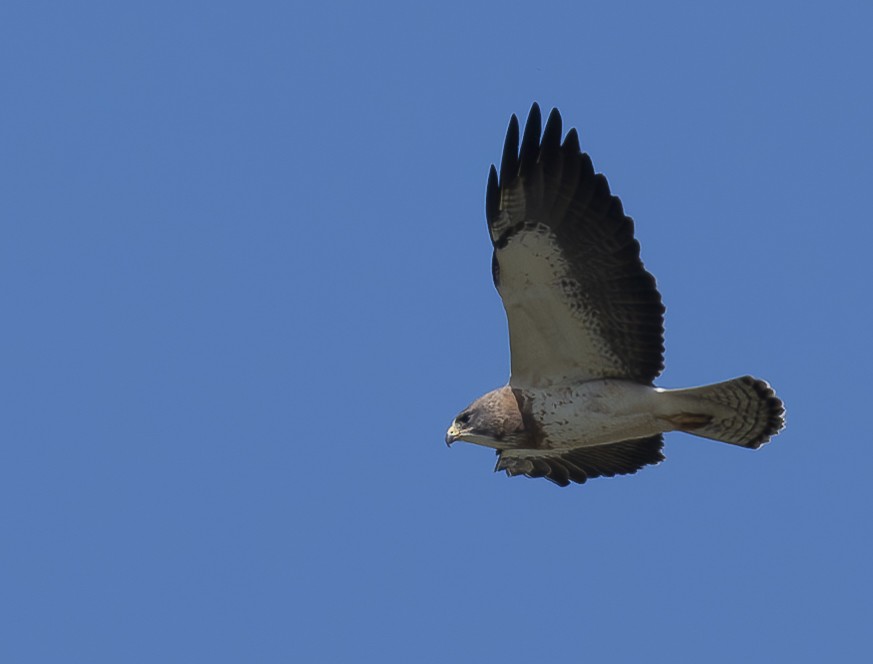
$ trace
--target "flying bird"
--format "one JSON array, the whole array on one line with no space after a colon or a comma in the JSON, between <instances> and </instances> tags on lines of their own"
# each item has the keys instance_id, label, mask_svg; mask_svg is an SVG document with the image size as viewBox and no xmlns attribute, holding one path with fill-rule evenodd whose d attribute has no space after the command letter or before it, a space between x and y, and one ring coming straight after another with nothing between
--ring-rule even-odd
<instances>
[{"instance_id":1,"label":"flying bird","mask_svg":"<svg viewBox=\"0 0 873 664\"><path fill-rule=\"evenodd\" d=\"M539 105L533 103L519 147L519 123L514 114L509 123L499 173L492 164L487 182L486 217L493 246L492 275L507 314L511 357L511 374L508 385L483 395L457 415L446 434L446 444L464 441L496 449L498 456L497 468L512 476L544 477L561 486L585 482L590 478L628 474L663 460L663 433L679 431L756 450L784 427L784 406L768 383L749 375L700 387L670 390L653 386L663 367L663 305L653 276L643 267L631 217L625 215L620 200L611 194L605 176L595 173L589 156L581 151L575 128L562 138L562 117L553 108L543 130Z\"/></svg>"}]
</instances>

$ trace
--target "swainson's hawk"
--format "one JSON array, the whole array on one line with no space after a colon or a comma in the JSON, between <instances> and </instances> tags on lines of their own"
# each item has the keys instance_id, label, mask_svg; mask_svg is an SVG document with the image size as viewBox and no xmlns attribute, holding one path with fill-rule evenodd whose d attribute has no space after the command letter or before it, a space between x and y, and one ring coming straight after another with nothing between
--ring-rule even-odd
<instances>
[{"instance_id":1,"label":"swainson's hawk","mask_svg":"<svg viewBox=\"0 0 873 664\"><path fill-rule=\"evenodd\" d=\"M652 384L663 368L663 306L654 279L641 262L632 219L625 215L619 198L611 195L604 175L595 173L589 156L581 152L575 128L562 139L561 115L553 108L543 131L539 107L532 105L519 150L519 124L514 114L509 124L499 174L492 164L487 185L486 214L493 247L492 275L508 316L512 371L509 384L477 399L456 417L446 435L447 444L461 440L497 449L497 468L512 476L544 477L562 486L600 476L634 473L644 466L662 461L663 432L680 431L752 449L760 447L783 428L784 406L767 383L748 375L716 384L684 389L659 389Z\"/></svg>"}]
</instances>

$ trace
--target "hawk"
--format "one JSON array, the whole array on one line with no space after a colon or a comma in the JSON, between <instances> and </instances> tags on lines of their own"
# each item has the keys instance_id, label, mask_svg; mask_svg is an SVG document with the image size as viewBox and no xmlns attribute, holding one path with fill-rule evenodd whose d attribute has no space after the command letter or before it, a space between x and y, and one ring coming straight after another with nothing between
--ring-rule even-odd
<instances>
[{"instance_id":1,"label":"hawk","mask_svg":"<svg viewBox=\"0 0 873 664\"><path fill-rule=\"evenodd\" d=\"M663 305L653 277L643 266L631 218L625 215L620 200L611 194L605 176L595 173L589 156L581 151L575 128L562 138L562 117L553 108L543 130L539 106L533 103L519 147L519 123L514 114L509 123L499 173L492 164L487 184L486 216L493 247L492 274L507 314L511 355L510 383L477 399L455 418L445 437L447 445L460 440L496 449L498 456L497 468L512 476L544 477L562 487L597 477L634 473L646 465L662 462L663 433L679 431L756 450L784 427L784 406L767 382L748 376L688 389L665 389L653 386L663 367Z\"/></svg>"}]
</instances>

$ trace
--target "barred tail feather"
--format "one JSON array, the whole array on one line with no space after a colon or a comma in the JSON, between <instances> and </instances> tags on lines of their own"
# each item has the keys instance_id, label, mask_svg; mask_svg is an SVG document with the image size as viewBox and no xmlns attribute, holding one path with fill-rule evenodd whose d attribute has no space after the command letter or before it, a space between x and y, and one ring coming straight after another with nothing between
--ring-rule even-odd
<instances>
[{"instance_id":1,"label":"barred tail feather","mask_svg":"<svg viewBox=\"0 0 873 664\"><path fill-rule=\"evenodd\" d=\"M677 405L681 404L682 411L667 418L680 430L699 436L749 448L757 449L766 443L784 427L784 406L768 383L750 376L745 376L724 382L700 387L665 391Z\"/></svg>"}]
</instances>

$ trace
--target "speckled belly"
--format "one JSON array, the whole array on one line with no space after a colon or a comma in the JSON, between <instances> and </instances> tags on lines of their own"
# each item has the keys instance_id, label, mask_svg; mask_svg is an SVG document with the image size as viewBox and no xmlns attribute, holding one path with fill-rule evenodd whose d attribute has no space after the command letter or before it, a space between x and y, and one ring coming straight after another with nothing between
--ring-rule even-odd
<instances>
[{"instance_id":1,"label":"speckled belly","mask_svg":"<svg viewBox=\"0 0 873 664\"><path fill-rule=\"evenodd\" d=\"M532 397L532 407L536 420L542 423L545 436L542 446L554 449L584 445L596 445L650 436L672 429L670 423L657 416L659 391L652 387L625 381L608 379L588 382L577 385L528 390Z\"/></svg>"}]
</instances>

